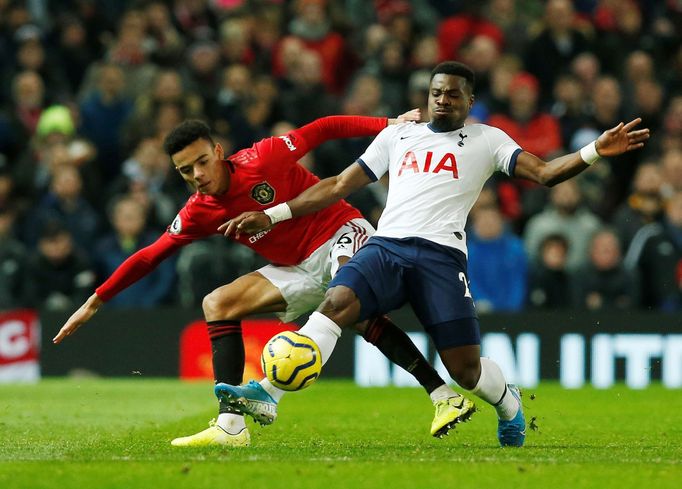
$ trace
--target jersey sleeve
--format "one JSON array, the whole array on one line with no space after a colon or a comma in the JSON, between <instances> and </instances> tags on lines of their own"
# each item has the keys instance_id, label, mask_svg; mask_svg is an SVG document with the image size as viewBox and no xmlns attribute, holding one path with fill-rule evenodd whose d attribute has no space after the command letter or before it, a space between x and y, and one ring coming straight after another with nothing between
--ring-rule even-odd
<instances>
[{"instance_id":1,"label":"jersey sleeve","mask_svg":"<svg viewBox=\"0 0 682 489\"><path fill-rule=\"evenodd\" d=\"M499 171L513 177L518 156L522 151L519 145L508 135L503 131L497 128L490 126L486 126L485 134L489 147L495 171Z\"/></svg>"},{"instance_id":2,"label":"jersey sleeve","mask_svg":"<svg viewBox=\"0 0 682 489\"><path fill-rule=\"evenodd\" d=\"M172 239L168 233L164 233L157 241L133 254L121 264L107 280L96 289L96 293L100 299L106 302L123 290L152 271L164 260L178 249L183 246L182 242Z\"/></svg>"},{"instance_id":3,"label":"jersey sleeve","mask_svg":"<svg viewBox=\"0 0 682 489\"><path fill-rule=\"evenodd\" d=\"M321 118L281 136L267 138L259 142L255 146L260 158L266 161L275 161L279 164L294 164L307 153L326 141L345 138L374 136L387 126L388 119L383 117L344 116L330 116Z\"/></svg>"},{"instance_id":4,"label":"jersey sleeve","mask_svg":"<svg viewBox=\"0 0 682 489\"><path fill-rule=\"evenodd\" d=\"M376 181L384 175L388 171L390 159L390 148L394 145L390 144L395 136L395 126L390 126L379 133L379 134L368 147L362 155L358 158L357 162L363 169L368 176L372 181Z\"/></svg>"}]
</instances>

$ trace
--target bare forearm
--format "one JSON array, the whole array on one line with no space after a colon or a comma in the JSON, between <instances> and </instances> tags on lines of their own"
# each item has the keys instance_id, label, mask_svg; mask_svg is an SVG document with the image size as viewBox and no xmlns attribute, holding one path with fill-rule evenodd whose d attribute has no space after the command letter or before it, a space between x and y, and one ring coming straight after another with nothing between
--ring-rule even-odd
<instances>
[{"instance_id":1,"label":"bare forearm","mask_svg":"<svg viewBox=\"0 0 682 489\"><path fill-rule=\"evenodd\" d=\"M293 217L297 217L313 213L337 202L345 197L350 193L350 189L342 184L338 176L334 176L323 180L310 187L293 199L287 202Z\"/></svg>"},{"instance_id":2,"label":"bare forearm","mask_svg":"<svg viewBox=\"0 0 682 489\"><path fill-rule=\"evenodd\" d=\"M550 187L569 179L579 174L591 166L583 161L578 152L556 158L546 163L545 167L541 173L541 178L539 183Z\"/></svg>"}]
</instances>

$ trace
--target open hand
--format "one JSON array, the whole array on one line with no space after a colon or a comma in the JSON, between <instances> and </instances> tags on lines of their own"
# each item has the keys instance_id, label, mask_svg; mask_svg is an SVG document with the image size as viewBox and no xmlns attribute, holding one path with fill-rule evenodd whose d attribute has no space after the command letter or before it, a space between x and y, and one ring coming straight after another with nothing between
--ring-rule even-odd
<instances>
[{"instance_id":1,"label":"open hand","mask_svg":"<svg viewBox=\"0 0 682 489\"><path fill-rule=\"evenodd\" d=\"M60 330L56 336L52 340L54 344L58 344L65 338L73 334L95 314L103 302L96 294L93 294L80 308L73 313Z\"/></svg>"},{"instance_id":2,"label":"open hand","mask_svg":"<svg viewBox=\"0 0 682 489\"><path fill-rule=\"evenodd\" d=\"M599 136L596 143L596 149L600 156L605 157L616 156L629 151L644 147L644 142L649 138L650 134L648 128L637 130L632 129L642 122L642 118L637 118L626 124L622 122L613 128L606 131Z\"/></svg>"}]
</instances>

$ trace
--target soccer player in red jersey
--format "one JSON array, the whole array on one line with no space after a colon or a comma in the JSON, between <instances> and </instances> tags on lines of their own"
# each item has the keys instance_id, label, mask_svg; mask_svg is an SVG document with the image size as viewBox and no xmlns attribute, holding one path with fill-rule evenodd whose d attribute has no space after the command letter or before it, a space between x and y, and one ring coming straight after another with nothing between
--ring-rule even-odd
<instances>
[{"instance_id":1,"label":"soccer player in red jersey","mask_svg":"<svg viewBox=\"0 0 682 489\"><path fill-rule=\"evenodd\" d=\"M418 111L411 111L395 119L347 116L334 116L322 118L282 136L267 138L226 158L221 145L214 143L207 125L197 120L184 121L166 137L164 148L182 178L198 190L189 199L172 223L156 242L130 256L66 322L53 341L59 343L90 319L104 302L151 271L163 260L191 241L222 233L220 226L246 211L262 210L291 199L320 180L296 162L299 158L325 141L337 138L377 135L388 123L419 119ZM250 236L234 237L237 241L252 249L272 263L213 291L204 298L202 305L212 346L215 383L238 384L242 382L244 363L244 347L241 332L241 319L253 314L271 312L288 321L315 309L323 299L326 285L341 264L348 260L374 231L357 210L343 200L316 213L287 221L269 231ZM436 406L439 431L446 432L457 413L453 411L451 420L449 399L457 396L428 363L403 331L383 316L358 326L365 339L378 347L389 359L411 372L425 388ZM248 445L251 440L241 411L228 404L221 403L217 423L194 435L173 440L174 446ZM272 422L276 415L276 405L284 392L265 381L251 385L263 398L259 412L263 423ZM324 344L328 331L310 334L318 344Z\"/></svg>"}]
</instances>

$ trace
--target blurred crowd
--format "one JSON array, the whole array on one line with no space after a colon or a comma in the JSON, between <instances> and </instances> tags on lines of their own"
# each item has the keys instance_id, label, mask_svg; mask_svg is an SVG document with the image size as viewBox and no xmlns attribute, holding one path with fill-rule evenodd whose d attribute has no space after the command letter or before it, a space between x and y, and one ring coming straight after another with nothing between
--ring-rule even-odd
<instances>
[{"instance_id":1,"label":"blurred crowd","mask_svg":"<svg viewBox=\"0 0 682 489\"><path fill-rule=\"evenodd\" d=\"M477 75L476 100L469 123L483 122L503 129L526 150L546 159L581 148L606 129L639 115L653 136L644 149L600 162L579 177L550 189L497 176L484 188L468 222L471 288L480 311L514 311L543 308L682 310L682 3L672 0L125 0L0 0L0 310L23 306L67 310L76 307L129 255L153 242L172 220L191 192L175 173L160 144L167 132L186 117L207 120L229 155L264 137L282 134L322 116L334 114L393 116L419 106L426 121L430 69L447 58L469 63ZM218 236L189 246L111 301L111 306L144 307L169 304L197 307L206 292L264 264L247 249ZM300 162L322 177L336 174L361 154L369 139L327 142ZM379 182L349 199L375 224L385 200L385 182Z\"/></svg>"}]
</instances>

